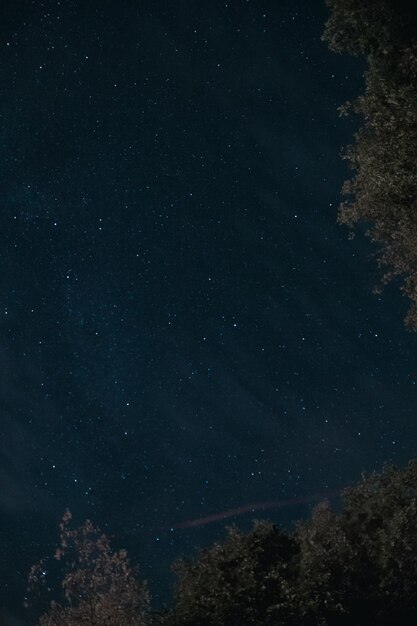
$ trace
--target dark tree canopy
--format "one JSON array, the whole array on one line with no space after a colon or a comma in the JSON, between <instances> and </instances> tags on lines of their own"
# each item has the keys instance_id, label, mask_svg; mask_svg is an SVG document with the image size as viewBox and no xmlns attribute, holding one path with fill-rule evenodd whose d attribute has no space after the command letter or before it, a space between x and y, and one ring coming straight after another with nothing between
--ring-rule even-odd
<instances>
[{"instance_id":1,"label":"dark tree canopy","mask_svg":"<svg viewBox=\"0 0 417 626\"><path fill-rule=\"evenodd\" d=\"M229 527L226 541L200 553L196 562L181 560L173 567L178 576L175 598L175 610L168 617L166 623L175 626L201 626L243 624L265 626L281 623L293 624L291 589L289 582L292 576L291 565L298 550L295 540L272 524L265 522L255 522L252 532L246 535L240 532L234 527Z\"/></svg>"},{"instance_id":2,"label":"dark tree canopy","mask_svg":"<svg viewBox=\"0 0 417 626\"><path fill-rule=\"evenodd\" d=\"M401 289L412 302L405 320L407 328L417 330L417 21L414 3L407 0L368 0L326 0L331 12L323 37L333 51L367 56L368 68L365 75L365 92L352 103L348 102L340 110L342 115L352 111L362 117L362 125L356 134L354 144L346 149L344 157L356 174L344 183L343 192L349 198L340 205L338 221L350 228L361 222L367 225L369 238L378 244L378 263L383 270L381 284L376 291L393 279L398 279Z\"/></svg>"},{"instance_id":3,"label":"dark tree canopy","mask_svg":"<svg viewBox=\"0 0 417 626\"><path fill-rule=\"evenodd\" d=\"M363 475L361 484L343 491L343 511L337 516L326 501L315 507L311 521L299 523L294 532L288 533L267 522L256 522L252 531L246 535L231 527L226 541L200 553L195 561L180 561L175 568L179 577L174 608L158 619L156 623L171 626L366 626L411 625L417 623L417 536L415 532L417 520L417 460L403 470L387 466L381 474Z\"/></svg>"},{"instance_id":4,"label":"dark tree canopy","mask_svg":"<svg viewBox=\"0 0 417 626\"><path fill-rule=\"evenodd\" d=\"M225 541L199 552L195 559L181 559L173 566L177 576L173 608L158 613L147 610L149 600L146 583L139 581L124 551L113 552L106 537L88 521L78 529L69 530L69 511L61 522L61 540L55 559L66 561L67 569L62 581L62 592L58 602L53 601L39 620L40 626L326 626L391 626L415 626L417 620L417 459L402 470L387 465L381 473L363 474L360 484L343 490L341 513L334 512L327 501L314 507L311 520L298 523L293 531L286 531L269 522L256 521L249 533L240 532L236 527L230 527ZM30 573L30 582L35 585L45 580L46 560L42 560Z\"/></svg>"},{"instance_id":5,"label":"dark tree canopy","mask_svg":"<svg viewBox=\"0 0 417 626\"><path fill-rule=\"evenodd\" d=\"M315 508L311 522L299 524L297 534L301 556L298 583L299 601L310 613L314 624L347 625L377 624L386 625L399 623L403 625L417 623L417 537L414 530L417 520L417 461L412 461L404 471L391 467L386 467L381 475L376 474L364 475L361 484L343 491L343 509L341 515L336 515L325 502Z\"/></svg>"}]
</instances>

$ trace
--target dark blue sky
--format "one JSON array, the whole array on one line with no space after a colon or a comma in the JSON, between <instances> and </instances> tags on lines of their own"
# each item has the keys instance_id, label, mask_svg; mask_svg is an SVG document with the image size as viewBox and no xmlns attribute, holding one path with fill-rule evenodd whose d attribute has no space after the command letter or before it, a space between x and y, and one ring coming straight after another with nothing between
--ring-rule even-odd
<instances>
[{"instance_id":1,"label":"dark blue sky","mask_svg":"<svg viewBox=\"0 0 417 626\"><path fill-rule=\"evenodd\" d=\"M370 292L379 278L371 245L360 236L351 241L336 221L341 184L349 173L338 152L351 138L358 122L338 118L337 106L361 93L364 63L330 53L320 39L327 13L322 1L139 2L9 1L2 3L0 19L1 124L0 303L1 420L0 461L0 562L4 615L20 615L28 566L55 546L58 520L68 505L78 524L88 517L115 537L114 545L125 547L150 583L156 606L167 600L172 559L224 536L223 523L170 530L173 526L259 501L298 500L298 504L258 514L285 525L310 513L312 496L357 482L363 470L380 470L386 460L402 465L415 456L416 338L402 329L406 303L393 287L378 298ZM254 514L247 513L234 520L247 529Z\"/></svg>"}]
</instances>

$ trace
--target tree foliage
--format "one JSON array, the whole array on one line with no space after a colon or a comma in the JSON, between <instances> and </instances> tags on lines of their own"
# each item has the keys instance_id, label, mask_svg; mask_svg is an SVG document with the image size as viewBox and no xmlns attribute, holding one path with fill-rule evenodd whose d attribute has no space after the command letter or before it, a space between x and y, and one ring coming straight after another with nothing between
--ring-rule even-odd
<instances>
[{"instance_id":1,"label":"tree foliage","mask_svg":"<svg viewBox=\"0 0 417 626\"><path fill-rule=\"evenodd\" d=\"M272 524L267 522L255 522L253 530L248 534L243 534L234 526L229 528L227 540L222 544L217 544L209 550L201 551L196 562L180 560L173 566L178 578L175 596L175 609L166 618L165 623L175 626L219 626L235 624L265 626L276 624L278 619L287 624L293 623L291 612L292 608L291 589L288 583L292 576L291 563L298 549L295 540Z\"/></svg>"},{"instance_id":2,"label":"tree foliage","mask_svg":"<svg viewBox=\"0 0 417 626\"><path fill-rule=\"evenodd\" d=\"M55 560L66 560L66 569L61 583L63 599L62 603L52 600L49 609L39 620L40 626L144 626L145 616L148 608L149 598L146 584L138 580L136 569L131 567L125 550L112 552L107 536L103 534L88 520L80 527L71 531L69 527L71 513L67 509L60 525L60 544L55 553ZM46 583L46 558L31 568L29 576L29 589L33 590Z\"/></svg>"},{"instance_id":3,"label":"tree foliage","mask_svg":"<svg viewBox=\"0 0 417 626\"><path fill-rule=\"evenodd\" d=\"M376 624L385 625L397 623L403 625L417 623L417 537L415 530L417 519L417 462L413 461L402 471L388 465L381 474L364 475L361 484L343 491L343 512L339 515L334 514L325 502L315 508L311 522L298 524L297 536L301 554L298 584L300 602L318 619L314 623L334 625L343 624Z\"/></svg>"},{"instance_id":4,"label":"tree foliage","mask_svg":"<svg viewBox=\"0 0 417 626\"><path fill-rule=\"evenodd\" d=\"M344 157L356 174L344 183L343 192L349 198L340 205L338 221L351 229L361 221L368 226L368 236L378 244L378 263L383 270L381 283L376 291L395 278L399 280L402 291L411 299L411 306L405 319L407 328L417 330L417 23L415 7L410 0L368 0L325 0L331 11L323 36L332 50L367 57L368 68L365 74L365 92L352 103L348 102L339 110L342 115L352 112L362 116L362 125L355 135L355 142L345 150Z\"/></svg>"},{"instance_id":5,"label":"tree foliage","mask_svg":"<svg viewBox=\"0 0 417 626\"><path fill-rule=\"evenodd\" d=\"M244 533L230 526L225 541L199 552L194 559L181 559L173 566L177 576L173 608L162 612L149 612L147 584L138 580L136 570L130 566L125 551L112 552L107 538L88 521L76 530L69 530L70 512L66 512L61 524L61 540L54 559L66 564L60 602L53 601L39 620L39 626L367 626L416 625L417 618L417 460L413 460L404 470L386 465L381 473L363 474L360 483L343 491L341 511L336 514L326 500L315 507L310 520L298 522L292 531L284 530L269 522L255 521L251 532ZM29 579L32 587L44 582L48 565L45 559L32 568Z\"/></svg>"},{"instance_id":6,"label":"tree foliage","mask_svg":"<svg viewBox=\"0 0 417 626\"><path fill-rule=\"evenodd\" d=\"M246 535L231 527L226 541L200 553L194 561L181 560L176 567L178 578L174 608L155 622L167 626L367 626L409 625L417 623L417 535L415 531L417 520L417 461L413 461L404 471L387 466L381 474L363 475L361 484L343 491L343 508L340 514L333 513L327 501L316 506L310 521L298 523L294 532L288 533L267 522L256 522L252 531Z\"/></svg>"}]
</instances>

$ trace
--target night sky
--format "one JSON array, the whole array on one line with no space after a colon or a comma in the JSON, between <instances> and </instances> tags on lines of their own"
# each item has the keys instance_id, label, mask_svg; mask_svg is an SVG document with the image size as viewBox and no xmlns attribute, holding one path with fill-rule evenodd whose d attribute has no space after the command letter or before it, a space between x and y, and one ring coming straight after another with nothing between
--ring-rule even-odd
<instances>
[{"instance_id":1,"label":"night sky","mask_svg":"<svg viewBox=\"0 0 417 626\"><path fill-rule=\"evenodd\" d=\"M380 296L371 294L379 276L372 246L360 233L351 241L336 221L342 181L351 175L339 152L351 140L359 121L338 118L337 107L363 90L364 61L331 53L320 39L328 11L321 0L138 1L6 0L0 6L1 139L0 286L1 429L0 434L0 592L3 619L21 616L28 566L55 548L61 515L68 506L78 525L87 517L113 537L114 547L125 547L150 584L155 608L170 600L171 561L224 537L226 522L249 530L253 517L268 518L284 526L309 515L316 496L358 482L362 471L381 470L384 461L403 466L416 455L417 338L402 327L407 302L393 286ZM250 503L274 501L277 507L252 513ZM219 519L229 509L241 514Z\"/></svg>"}]
</instances>

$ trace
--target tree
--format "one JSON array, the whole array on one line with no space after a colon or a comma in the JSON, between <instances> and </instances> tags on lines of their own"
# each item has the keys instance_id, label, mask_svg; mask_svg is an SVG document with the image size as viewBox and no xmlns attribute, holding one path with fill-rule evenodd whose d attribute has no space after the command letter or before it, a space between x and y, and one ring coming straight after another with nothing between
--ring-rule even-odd
<instances>
[{"instance_id":1,"label":"tree","mask_svg":"<svg viewBox=\"0 0 417 626\"><path fill-rule=\"evenodd\" d=\"M338 222L348 226L353 237L353 226L362 222L368 226L367 234L378 247L377 257L379 266L383 269L381 284L374 289L378 292L393 279L398 279L401 290L411 299L411 306L405 319L406 327L417 331L417 21L415 8L410 0L371 0L367 3L360 0L325 0L331 11L323 36L333 51L367 56L368 67L365 77L365 92L352 103L348 102L340 110L341 116L353 112L361 116L364 122L355 136L355 143L345 150L344 157L355 172L354 177L345 182L342 191L350 198L340 204Z\"/></svg>"},{"instance_id":2,"label":"tree","mask_svg":"<svg viewBox=\"0 0 417 626\"><path fill-rule=\"evenodd\" d=\"M304 522L298 525L297 538L301 555L298 584L299 600L315 618L317 624L365 626L370 623L382 626L397 624L404 626L417 623L417 536L415 532L417 520L417 461L412 461L403 471L387 465L381 474L363 475L361 484L343 491L343 511L339 516L334 514L327 504L320 504L314 510L311 522Z\"/></svg>"},{"instance_id":3,"label":"tree","mask_svg":"<svg viewBox=\"0 0 417 626\"><path fill-rule=\"evenodd\" d=\"M269 522L255 522L251 533L243 534L234 527L229 529L226 541L198 554L195 560L180 560L175 568L178 577L174 608L154 622L162 626L364 626L413 625L417 622L417 461L412 461L404 471L388 465L381 474L364 474L359 485L343 490L341 514L332 511L327 501L315 506L311 520L298 523L293 532L282 531Z\"/></svg>"},{"instance_id":4,"label":"tree","mask_svg":"<svg viewBox=\"0 0 417 626\"><path fill-rule=\"evenodd\" d=\"M363 474L360 483L343 491L341 513L334 512L327 501L315 506L310 520L298 522L292 531L282 530L270 522L255 521L252 530L245 534L233 526L229 528L226 540L198 553L195 559L180 559L174 566L177 578L173 608L164 612L148 613L148 592L145 584L138 581L124 551L111 552L107 538L88 521L77 530L69 530L70 512L66 512L61 524L61 541L54 557L59 561L67 559L67 572L62 581L63 602L51 602L49 611L40 618L40 626L143 626L147 623L153 626L369 626L416 625L417 618L417 460L413 460L404 470L386 465L381 473ZM46 560L31 569L30 580L34 586L45 580Z\"/></svg>"},{"instance_id":5,"label":"tree","mask_svg":"<svg viewBox=\"0 0 417 626\"><path fill-rule=\"evenodd\" d=\"M63 593L63 603L52 601L48 612L42 615L39 621L40 626L144 626L149 603L149 596L146 583L138 580L136 569L131 567L125 550L112 551L107 537L88 520L79 528L71 530L69 524L71 517L70 511L66 509L60 525L60 544L54 555L57 561L66 561L66 569L61 585ZM32 567L29 576L29 589L32 591L46 584L46 559L42 559L39 563Z\"/></svg>"},{"instance_id":6,"label":"tree","mask_svg":"<svg viewBox=\"0 0 417 626\"><path fill-rule=\"evenodd\" d=\"M209 550L204 550L199 553L196 562L182 559L173 566L178 578L175 595L175 607L159 623L175 626L266 626L279 623L298 624L293 618L291 604L291 589L289 582L292 576L291 562L297 549L295 542L286 532L267 522L255 522L253 529L247 536L239 531L233 526L228 529L228 535L224 544L216 544Z\"/></svg>"}]
</instances>

